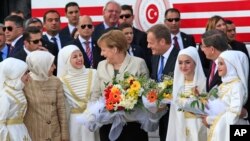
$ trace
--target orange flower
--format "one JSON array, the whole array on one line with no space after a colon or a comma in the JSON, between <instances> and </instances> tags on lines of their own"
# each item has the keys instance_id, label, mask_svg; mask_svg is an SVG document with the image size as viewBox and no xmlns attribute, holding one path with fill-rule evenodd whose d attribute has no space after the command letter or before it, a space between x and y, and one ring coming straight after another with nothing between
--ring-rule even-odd
<instances>
[{"instance_id":1,"label":"orange flower","mask_svg":"<svg viewBox=\"0 0 250 141\"><path fill-rule=\"evenodd\" d=\"M153 90L149 91L149 92L147 96L148 101L151 103L155 102L157 99L157 91L156 90Z\"/></svg>"},{"instance_id":2,"label":"orange flower","mask_svg":"<svg viewBox=\"0 0 250 141\"><path fill-rule=\"evenodd\" d=\"M116 87L112 87L111 89L111 93L110 91L108 98L109 96L109 99L113 101L115 103L120 102L121 98L121 91Z\"/></svg>"},{"instance_id":3,"label":"orange flower","mask_svg":"<svg viewBox=\"0 0 250 141\"><path fill-rule=\"evenodd\" d=\"M109 98L106 102L106 109L110 111L113 110L114 110L114 105L113 100L112 102Z\"/></svg>"}]
</instances>

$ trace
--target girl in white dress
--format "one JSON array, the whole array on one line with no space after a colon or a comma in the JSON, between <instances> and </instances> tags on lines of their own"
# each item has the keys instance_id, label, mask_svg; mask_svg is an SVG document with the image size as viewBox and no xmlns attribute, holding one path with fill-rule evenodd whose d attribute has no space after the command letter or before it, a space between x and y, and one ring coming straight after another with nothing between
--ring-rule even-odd
<instances>
[{"instance_id":1,"label":"girl in white dress","mask_svg":"<svg viewBox=\"0 0 250 141\"><path fill-rule=\"evenodd\" d=\"M0 140L3 141L31 141L31 140L26 127L23 122L23 118L26 112L27 106L27 102L22 89L23 89L24 85L28 80L29 75L28 75L27 71L28 67L26 63L20 60L12 58L8 58L1 62L0 65Z\"/></svg>"},{"instance_id":2,"label":"girl in white dress","mask_svg":"<svg viewBox=\"0 0 250 141\"><path fill-rule=\"evenodd\" d=\"M239 117L242 107L246 102L248 98L247 80L248 80L249 65L248 57L243 53L239 51L234 51L225 51L221 53L218 59L218 73L222 80L222 84L218 88L218 92L219 100L224 106L220 106L221 111L216 114L211 113L207 116L203 116L203 122L206 126L210 125L208 137L208 141L230 141L230 125L237 124L248 124L248 120L240 119ZM211 109L215 109L217 105L213 105L209 104L209 106L216 106L214 107L208 107Z\"/></svg>"},{"instance_id":3,"label":"girl in white dress","mask_svg":"<svg viewBox=\"0 0 250 141\"><path fill-rule=\"evenodd\" d=\"M59 77L63 84L64 93L66 98L68 111L69 121L70 141L86 141L86 139L89 141L99 141L99 133L89 131L83 124L79 124L78 118L85 110L94 86L93 81L96 75L96 70L90 69L85 68L84 63L83 56L81 52L77 46L73 45L68 45L59 51L58 59L58 63L57 76Z\"/></svg>"},{"instance_id":4,"label":"girl in white dress","mask_svg":"<svg viewBox=\"0 0 250 141\"><path fill-rule=\"evenodd\" d=\"M192 93L192 89L195 88L200 92L205 91L206 83L206 78L203 71L198 53L196 47L189 47L184 49L179 52L175 67L174 73L173 90L173 101L170 108L169 123L167 133L166 141L206 141L206 127L202 123L202 119L189 112L179 110L178 102L180 98L179 94L182 89L187 93Z\"/></svg>"}]
</instances>

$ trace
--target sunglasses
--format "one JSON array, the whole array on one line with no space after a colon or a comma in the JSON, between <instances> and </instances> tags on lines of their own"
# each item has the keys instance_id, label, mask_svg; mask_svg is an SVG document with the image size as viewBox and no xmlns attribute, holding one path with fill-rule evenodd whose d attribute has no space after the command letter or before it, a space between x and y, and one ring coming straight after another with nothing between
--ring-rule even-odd
<instances>
[{"instance_id":1,"label":"sunglasses","mask_svg":"<svg viewBox=\"0 0 250 141\"><path fill-rule=\"evenodd\" d=\"M13 30L13 27L9 26L5 27L3 27L3 31L5 32L6 30L11 31Z\"/></svg>"},{"instance_id":2,"label":"sunglasses","mask_svg":"<svg viewBox=\"0 0 250 141\"><path fill-rule=\"evenodd\" d=\"M171 22L176 21L174 22L179 22L180 20L180 18L168 18L170 19L165 19L166 21Z\"/></svg>"},{"instance_id":3,"label":"sunglasses","mask_svg":"<svg viewBox=\"0 0 250 141\"><path fill-rule=\"evenodd\" d=\"M42 43L42 38L35 40L31 40L28 42L33 42L33 44L37 44L41 41Z\"/></svg>"},{"instance_id":4,"label":"sunglasses","mask_svg":"<svg viewBox=\"0 0 250 141\"><path fill-rule=\"evenodd\" d=\"M120 19L123 19L125 16L126 19L131 17L131 14L127 14L123 15L120 15Z\"/></svg>"},{"instance_id":5,"label":"sunglasses","mask_svg":"<svg viewBox=\"0 0 250 141\"><path fill-rule=\"evenodd\" d=\"M92 29L93 25L89 24L84 24L86 25L81 25L81 28L84 29L87 27L90 29Z\"/></svg>"}]
</instances>

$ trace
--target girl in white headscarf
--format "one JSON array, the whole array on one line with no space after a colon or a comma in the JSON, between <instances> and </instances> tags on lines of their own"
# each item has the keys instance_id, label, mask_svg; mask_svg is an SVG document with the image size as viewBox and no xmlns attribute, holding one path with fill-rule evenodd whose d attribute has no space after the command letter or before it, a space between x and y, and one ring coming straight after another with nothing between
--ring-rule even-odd
<instances>
[{"instance_id":1,"label":"girl in white headscarf","mask_svg":"<svg viewBox=\"0 0 250 141\"><path fill-rule=\"evenodd\" d=\"M243 53L239 51L234 51L225 51L221 53L218 59L218 73L222 80L222 84L218 88L218 93L219 99L225 106L225 110L217 115L211 115L203 117L203 122L206 126L210 125L208 137L208 141L229 141L230 135L229 129L230 125L237 124L248 124L248 120L240 119L239 117L242 107L246 102L248 98L248 88L247 90L248 83L248 79L249 65L248 57Z\"/></svg>"},{"instance_id":2,"label":"girl in white headscarf","mask_svg":"<svg viewBox=\"0 0 250 141\"><path fill-rule=\"evenodd\" d=\"M32 139L32 140L37 141L51 140L52 141L69 141L68 124L66 114L65 101L63 91L62 83L57 77L53 76L53 72L55 68L54 61L54 56L50 53L46 51L34 51L27 55L26 61L28 65L30 72L31 79L30 80L25 87L24 90L28 103L28 108L24 120L25 125L26 125Z\"/></svg>"},{"instance_id":3,"label":"girl in white headscarf","mask_svg":"<svg viewBox=\"0 0 250 141\"><path fill-rule=\"evenodd\" d=\"M0 64L0 140L3 141L31 141L30 137L26 128L23 122L23 119L27 109L27 102L22 89L23 89L24 85L28 80L29 75L28 75L27 71L28 67L26 63L18 59L11 58L7 58L2 62Z\"/></svg>"},{"instance_id":4,"label":"girl in white headscarf","mask_svg":"<svg viewBox=\"0 0 250 141\"><path fill-rule=\"evenodd\" d=\"M66 98L67 104L66 104L69 111L69 123L70 137L70 141L85 141L86 139L89 141L95 141L99 140L99 135L95 135L95 132L91 132L85 127L77 121L79 116L85 111L88 102L93 89L94 83L93 84L96 74L96 70L92 69L85 68L83 56L80 50L77 46L73 45L68 45L63 48L59 51L58 58L58 64L57 75L63 83L64 94Z\"/></svg>"},{"instance_id":5,"label":"girl in white headscarf","mask_svg":"<svg viewBox=\"0 0 250 141\"><path fill-rule=\"evenodd\" d=\"M201 118L199 118L195 115L189 112L184 111L184 112L179 110L178 102L179 98L179 94L181 90L191 94L193 88L196 88L200 92L204 92L206 85L206 78L203 71L198 53L196 47L189 47L184 49L179 52L175 67L174 73L173 90L173 102L171 105L170 109L169 122L166 141L206 141L206 130L205 126L201 123Z\"/></svg>"}]
</instances>

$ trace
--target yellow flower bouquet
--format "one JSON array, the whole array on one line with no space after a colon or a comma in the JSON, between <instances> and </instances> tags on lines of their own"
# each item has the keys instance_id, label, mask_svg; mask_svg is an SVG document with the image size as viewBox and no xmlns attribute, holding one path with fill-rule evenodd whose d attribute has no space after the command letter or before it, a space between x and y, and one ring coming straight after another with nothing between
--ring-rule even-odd
<instances>
[{"instance_id":1,"label":"yellow flower bouquet","mask_svg":"<svg viewBox=\"0 0 250 141\"><path fill-rule=\"evenodd\" d=\"M113 83L111 84L106 84L106 87L104 91L105 101L105 106L107 111L113 112L121 110L129 111L134 109L133 108L137 106L141 103L140 101L141 93L143 92L142 83L144 83L145 78L144 76L136 77L128 73L125 73L124 78L123 80L119 81L113 80Z\"/></svg>"}]
</instances>

